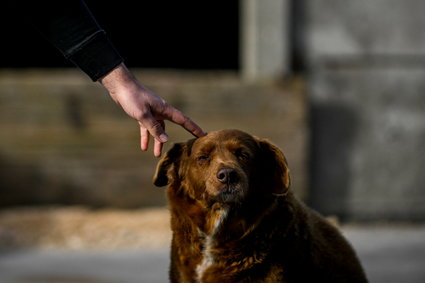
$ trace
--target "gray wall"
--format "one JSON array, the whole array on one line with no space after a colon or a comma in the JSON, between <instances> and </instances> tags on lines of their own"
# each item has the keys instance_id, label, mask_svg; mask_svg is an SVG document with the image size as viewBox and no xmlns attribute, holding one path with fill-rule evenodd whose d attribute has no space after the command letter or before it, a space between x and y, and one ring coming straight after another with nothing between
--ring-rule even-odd
<instances>
[{"instance_id":1,"label":"gray wall","mask_svg":"<svg viewBox=\"0 0 425 283\"><path fill-rule=\"evenodd\" d=\"M327 214L335 214L347 219L368 220L384 219L403 220L425 220L425 214L425 16L425 2L420 0L397 1L393 0L355 1L331 0L309 0L305 2L304 42L306 51L309 90L311 105L312 145L312 173L310 203L320 211Z\"/></svg>"}]
</instances>

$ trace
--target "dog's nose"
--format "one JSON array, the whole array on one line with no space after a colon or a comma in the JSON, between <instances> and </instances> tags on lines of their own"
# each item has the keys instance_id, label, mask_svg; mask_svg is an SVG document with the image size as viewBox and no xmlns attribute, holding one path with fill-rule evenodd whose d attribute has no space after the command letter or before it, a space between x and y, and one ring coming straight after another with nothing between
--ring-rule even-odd
<instances>
[{"instance_id":1,"label":"dog's nose","mask_svg":"<svg viewBox=\"0 0 425 283\"><path fill-rule=\"evenodd\" d=\"M227 183L232 183L236 182L238 177L235 169L227 167L223 167L225 168L220 169L217 174L217 178L220 182L224 184Z\"/></svg>"}]
</instances>

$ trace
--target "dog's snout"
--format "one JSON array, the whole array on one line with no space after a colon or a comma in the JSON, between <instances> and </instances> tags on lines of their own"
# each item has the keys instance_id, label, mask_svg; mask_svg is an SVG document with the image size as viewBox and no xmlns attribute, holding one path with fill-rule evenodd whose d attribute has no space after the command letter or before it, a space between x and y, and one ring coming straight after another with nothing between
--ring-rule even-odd
<instances>
[{"instance_id":1,"label":"dog's snout","mask_svg":"<svg viewBox=\"0 0 425 283\"><path fill-rule=\"evenodd\" d=\"M217 178L220 182L224 184L227 183L233 183L237 182L238 176L236 171L234 168L224 167L219 170L217 174Z\"/></svg>"}]
</instances>

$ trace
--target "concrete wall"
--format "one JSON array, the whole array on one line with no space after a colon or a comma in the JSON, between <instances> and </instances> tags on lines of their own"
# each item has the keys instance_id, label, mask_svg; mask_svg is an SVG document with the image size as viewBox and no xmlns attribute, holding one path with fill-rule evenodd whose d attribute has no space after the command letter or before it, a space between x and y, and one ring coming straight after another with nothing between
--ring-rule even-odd
<instances>
[{"instance_id":1,"label":"concrete wall","mask_svg":"<svg viewBox=\"0 0 425 283\"><path fill-rule=\"evenodd\" d=\"M319 211L351 219L374 220L378 219L425 220L425 114L425 34L423 30L425 23L425 2L420 0L399 1L395 0L355 1L331 0L307 0L305 4L305 41L309 91L311 104L312 144L312 173L311 202Z\"/></svg>"}]
</instances>

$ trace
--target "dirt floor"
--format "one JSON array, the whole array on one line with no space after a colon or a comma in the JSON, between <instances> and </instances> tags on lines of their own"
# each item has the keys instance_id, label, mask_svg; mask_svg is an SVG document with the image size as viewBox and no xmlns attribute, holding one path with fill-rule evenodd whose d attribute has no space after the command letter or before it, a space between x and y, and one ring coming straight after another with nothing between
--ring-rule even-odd
<instances>
[{"instance_id":1,"label":"dirt floor","mask_svg":"<svg viewBox=\"0 0 425 283\"><path fill-rule=\"evenodd\" d=\"M171 236L169 221L169 211L165 208L157 208L134 210L116 210L112 209L92 210L81 207L42 207L28 208L18 208L0 211L0 249L26 249L30 248L45 249L96 250L141 249L153 249L168 246L170 242Z\"/></svg>"}]
</instances>

